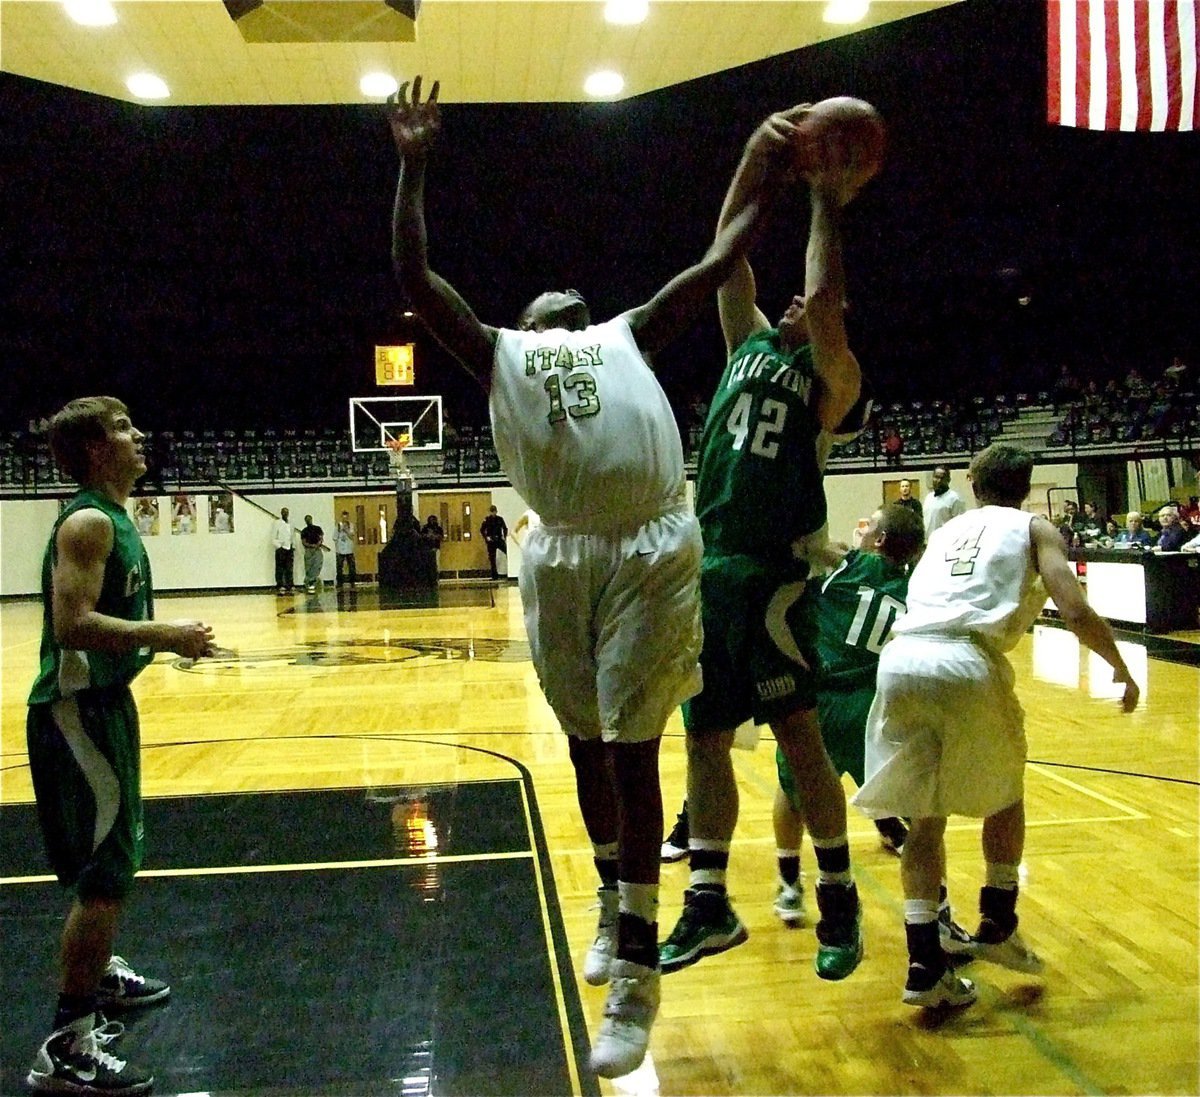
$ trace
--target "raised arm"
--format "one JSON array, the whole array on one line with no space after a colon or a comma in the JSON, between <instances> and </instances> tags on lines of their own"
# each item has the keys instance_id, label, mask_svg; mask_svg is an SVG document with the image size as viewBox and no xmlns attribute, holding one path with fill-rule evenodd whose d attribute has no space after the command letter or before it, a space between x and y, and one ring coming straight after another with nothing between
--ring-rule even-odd
<instances>
[{"instance_id":1,"label":"raised arm","mask_svg":"<svg viewBox=\"0 0 1200 1097\"><path fill-rule=\"evenodd\" d=\"M805 311L818 387L817 412L822 428L834 430L858 399L862 378L859 363L849 348L844 320L845 300L845 280L841 248L840 211L845 198L841 183L846 170L834 168L816 173L810 180L811 221L806 258L805 287Z\"/></svg>"},{"instance_id":2,"label":"raised arm","mask_svg":"<svg viewBox=\"0 0 1200 1097\"><path fill-rule=\"evenodd\" d=\"M438 82L434 83L427 101L420 102L421 77L413 81L411 99L407 99L407 83L388 102L388 120L402 161L394 203L392 258L396 275L412 305L438 341L473 374L485 389L489 388L493 355L498 331L481 323L466 302L447 282L429 268L424 207L425 178L428 153L441 127L437 104Z\"/></svg>"},{"instance_id":3,"label":"raised arm","mask_svg":"<svg viewBox=\"0 0 1200 1097\"><path fill-rule=\"evenodd\" d=\"M1088 604L1069 562L1062 536L1046 519L1036 516L1031 519L1031 539L1035 564L1048 593L1053 600L1063 622L1082 642L1112 666L1114 671L1113 680L1125 686L1122 702L1124 712L1131 712L1136 706L1140 691L1118 649L1110 625Z\"/></svg>"},{"instance_id":4,"label":"raised arm","mask_svg":"<svg viewBox=\"0 0 1200 1097\"><path fill-rule=\"evenodd\" d=\"M725 197L717 227L718 235L744 209L751 196L758 192L773 172L786 170L795 130L795 123L808 108L809 104L801 104L786 111L772 114L755 131L748 142ZM750 264L744 253L737 256L727 279L718 289L718 308L727 350L730 354L752 334L770 327L769 321L756 305L756 284Z\"/></svg>"}]
</instances>

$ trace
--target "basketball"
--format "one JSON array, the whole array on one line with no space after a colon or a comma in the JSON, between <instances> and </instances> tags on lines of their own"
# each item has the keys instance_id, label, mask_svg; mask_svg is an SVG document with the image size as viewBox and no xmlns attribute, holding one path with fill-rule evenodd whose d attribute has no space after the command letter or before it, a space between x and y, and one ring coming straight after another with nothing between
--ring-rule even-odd
<instances>
[{"instance_id":1,"label":"basketball","mask_svg":"<svg viewBox=\"0 0 1200 1097\"><path fill-rule=\"evenodd\" d=\"M846 95L818 101L796 124L795 149L795 165L803 175L823 167L822 157L828 154L829 143L834 143L839 159L844 158L846 168L853 167L852 182L856 190L877 174L882 164L886 142L886 128L879 114L871 104Z\"/></svg>"}]
</instances>

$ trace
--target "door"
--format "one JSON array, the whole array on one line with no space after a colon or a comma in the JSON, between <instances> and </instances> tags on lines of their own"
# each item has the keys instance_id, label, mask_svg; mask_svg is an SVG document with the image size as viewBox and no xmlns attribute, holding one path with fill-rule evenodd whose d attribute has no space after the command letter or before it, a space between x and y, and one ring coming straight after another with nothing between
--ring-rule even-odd
<instances>
[{"instance_id":1,"label":"door","mask_svg":"<svg viewBox=\"0 0 1200 1097\"><path fill-rule=\"evenodd\" d=\"M359 577L376 577L378 573L378 553L391 537L396 511L395 493L347 496L336 495L334 500L335 512L338 522L343 511L348 512L355 538L355 565Z\"/></svg>"},{"instance_id":2,"label":"door","mask_svg":"<svg viewBox=\"0 0 1200 1097\"><path fill-rule=\"evenodd\" d=\"M478 529L491 504L491 492L426 492L419 493L418 516L423 525L430 514L436 515L445 532L445 538L439 553L439 575L455 577L487 577L490 573L486 549Z\"/></svg>"}]
</instances>

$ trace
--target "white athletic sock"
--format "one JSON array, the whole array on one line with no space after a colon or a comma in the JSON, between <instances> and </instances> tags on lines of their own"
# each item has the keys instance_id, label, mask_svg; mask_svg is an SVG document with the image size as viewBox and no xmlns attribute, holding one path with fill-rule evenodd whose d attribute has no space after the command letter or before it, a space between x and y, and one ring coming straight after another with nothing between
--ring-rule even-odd
<instances>
[{"instance_id":1,"label":"white athletic sock","mask_svg":"<svg viewBox=\"0 0 1200 1097\"><path fill-rule=\"evenodd\" d=\"M659 884L643 884L621 881L618 885L619 895L619 911L633 915L652 925L658 921Z\"/></svg>"}]
</instances>

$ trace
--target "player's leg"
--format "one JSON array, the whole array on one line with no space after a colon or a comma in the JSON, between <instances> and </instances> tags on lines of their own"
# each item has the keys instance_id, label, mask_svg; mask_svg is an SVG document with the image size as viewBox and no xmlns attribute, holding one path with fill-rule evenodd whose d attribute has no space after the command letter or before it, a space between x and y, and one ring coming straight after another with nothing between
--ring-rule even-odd
<instances>
[{"instance_id":1,"label":"player's leg","mask_svg":"<svg viewBox=\"0 0 1200 1097\"><path fill-rule=\"evenodd\" d=\"M660 949L660 961L664 975L734 947L749 938L746 929L729 902L726 881L732 836L738 816L739 803L731 753L736 727L750 716L749 674L737 664L746 631L743 621L756 609L745 598L746 576L740 573L736 561L719 558L706 560L700 582L704 645L699 659L703 675L703 691L686 701L683 708L688 765L687 780L689 879L681 915Z\"/></svg>"},{"instance_id":2,"label":"player's leg","mask_svg":"<svg viewBox=\"0 0 1200 1097\"><path fill-rule=\"evenodd\" d=\"M127 690L87 691L65 701L30 707L27 731L31 769L47 853L59 879L77 894L64 926L61 942L62 979L52 1032L42 1044L27 1080L36 1092L92 1092L91 1085L113 1094L141 1093L149 1090L152 1077L106 1050L113 1036L97 1009L123 1003L119 985L112 977L115 965L128 966L112 953L120 913L142 859L142 814L140 794L140 746L137 715L131 694ZM170 993L165 984L143 979L157 1001Z\"/></svg>"},{"instance_id":3,"label":"player's leg","mask_svg":"<svg viewBox=\"0 0 1200 1097\"><path fill-rule=\"evenodd\" d=\"M901 876L905 899L905 926L910 965L902 1000L907 1004L928 1007L969 1005L976 997L973 984L954 975L947 962L941 946L938 917L940 888L945 875L945 855L944 838L946 819L940 816L923 816L913 819L901 856Z\"/></svg>"},{"instance_id":4,"label":"player's leg","mask_svg":"<svg viewBox=\"0 0 1200 1097\"><path fill-rule=\"evenodd\" d=\"M819 945L815 965L819 977L835 980L845 978L857 967L862 955L861 911L851 869L844 790L824 747L815 707L802 708L771 724L795 782L797 804L801 804L812 842L819 875L815 891L820 915L816 930Z\"/></svg>"},{"instance_id":5,"label":"player's leg","mask_svg":"<svg viewBox=\"0 0 1200 1097\"><path fill-rule=\"evenodd\" d=\"M802 873L800 866L800 850L804 829L803 816L793 802L794 782L782 752L776 749L776 761L779 780L774 795L772 818L779 876L773 907L775 913L787 926L802 926L806 919Z\"/></svg>"},{"instance_id":6,"label":"player's leg","mask_svg":"<svg viewBox=\"0 0 1200 1097\"><path fill-rule=\"evenodd\" d=\"M1024 852L1025 822L1024 799L984 818L982 843L988 881L980 892L980 926L975 936L976 956L1028 974L1042 971L1043 963L1017 932L1018 869Z\"/></svg>"},{"instance_id":7,"label":"player's leg","mask_svg":"<svg viewBox=\"0 0 1200 1097\"><path fill-rule=\"evenodd\" d=\"M664 840L661 850L661 860L668 863L672 863L685 859L688 855L689 828L687 803L685 799L671 830Z\"/></svg>"},{"instance_id":8,"label":"player's leg","mask_svg":"<svg viewBox=\"0 0 1200 1097\"><path fill-rule=\"evenodd\" d=\"M618 936L620 827L618 803L609 754L611 749L598 736L587 740L569 736L569 751L575 775L577 797L581 814L593 851L593 859L600 881L597 893L600 912L595 937L585 957L583 971L585 981L592 985L602 985L608 983L610 967L617 954Z\"/></svg>"}]
</instances>

